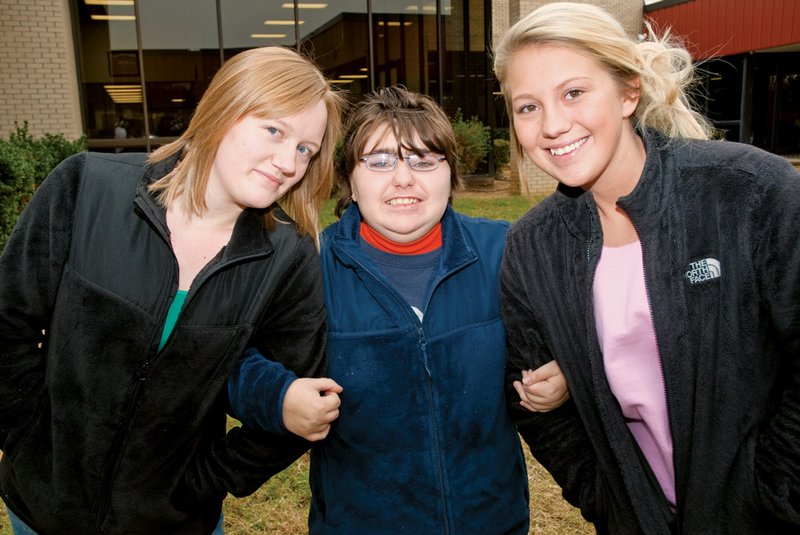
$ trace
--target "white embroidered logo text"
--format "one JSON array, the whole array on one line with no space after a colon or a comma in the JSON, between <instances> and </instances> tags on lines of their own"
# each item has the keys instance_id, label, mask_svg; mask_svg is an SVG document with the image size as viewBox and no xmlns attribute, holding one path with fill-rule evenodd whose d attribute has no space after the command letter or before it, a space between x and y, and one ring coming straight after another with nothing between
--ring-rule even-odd
<instances>
[{"instance_id":1,"label":"white embroidered logo text","mask_svg":"<svg viewBox=\"0 0 800 535\"><path fill-rule=\"evenodd\" d=\"M701 260L689 263L689 268L685 273L685 275L691 284L697 284L721 277L721 270L720 263L717 259L711 258Z\"/></svg>"}]
</instances>

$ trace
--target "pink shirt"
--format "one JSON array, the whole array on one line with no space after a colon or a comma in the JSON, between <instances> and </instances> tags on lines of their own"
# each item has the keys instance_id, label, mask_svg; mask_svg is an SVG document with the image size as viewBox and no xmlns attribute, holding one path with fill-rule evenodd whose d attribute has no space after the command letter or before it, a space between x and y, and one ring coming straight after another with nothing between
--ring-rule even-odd
<instances>
[{"instance_id":1,"label":"pink shirt","mask_svg":"<svg viewBox=\"0 0 800 535\"><path fill-rule=\"evenodd\" d=\"M593 289L595 321L609 385L620 405L628 427L650 465L669 503L674 507L676 502L672 453L672 439L669 429L663 374L645 287L641 244L637 241L620 247L604 247L595 275Z\"/></svg>"}]
</instances>

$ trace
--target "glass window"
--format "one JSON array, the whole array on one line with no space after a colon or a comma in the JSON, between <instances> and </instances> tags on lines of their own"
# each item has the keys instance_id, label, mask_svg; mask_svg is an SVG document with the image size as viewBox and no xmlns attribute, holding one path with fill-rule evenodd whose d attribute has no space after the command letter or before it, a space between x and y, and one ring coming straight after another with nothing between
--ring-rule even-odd
<instances>
[{"instance_id":1,"label":"glass window","mask_svg":"<svg viewBox=\"0 0 800 535\"><path fill-rule=\"evenodd\" d=\"M740 137L741 115L741 94L743 75L743 63L741 57L730 57L720 60L709 60L702 65L702 72L705 78L705 87L707 96L705 114L712 122L715 127L724 133L724 138L733 141L739 141Z\"/></svg>"},{"instance_id":2,"label":"glass window","mask_svg":"<svg viewBox=\"0 0 800 535\"><path fill-rule=\"evenodd\" d=\"M372 0L373 12L372 28L376 87L384 87L401 83L411 90L427 94L439 101L440 85L436 23L436 2L431 0Z\"/></svg>"},{"instance_id":3,"label":"glass window","mask_svg":"<svg viewBox=\"0 0 800 535\"><path fill-rule=\"evenodd\" d=\"M143 138L144 134L142 88L140 79L135 14L133 0L118 2L114 5L100 5L96 2L77 1L77 31L79 36L80 70L87 136L91 140L109 140L105 143L89 144L92 149L120 150L134 138Z\"/></svg>"},{"instance_id":4,"label":"glass window","mask_svg":"<svg viewBox=\"0 0 800 535\"><path fill-rule=\"evenodd\" d=\"M483 3L479 0L457 0L446 4L443 14L444 55L443 55L445 79L444 106L451 115L460 109L465 119L476 115L484 124L488 124L488 104L492 86L487 85L487 74L490 68L487 43L485 35L485 15Z\"/></svg>"},{"instance_id":5,"label":"glass window","mask_svg":"<svg viewBox=\"0 0 800 535\"><path fill-rule=\"evenodd\" d=\"M294 47L296 42L296 31L293 4L291 0L287 1L274 0L270 1L258 0L220 0L221 10L220 16L222 31L222 45L225 51L225 59L245 49L276 45ZM305 25L308 21L302 21L301 26Z\"/></svg>"},{"instance_id":6,"label":"glass window","mask_svg":"<svg viewBox=\"0 0 800 535\"><path fill-rule=\"evenodd\" d=\"M144 69L145 92L150 144L157 145L169 142L184 131L199 100L221 64L217 25L216 0L138 0L139 8Z\"/></svg>"},{"instance_id":7,"label":"glass window","mask_svg":"<svg viewBox=\"0 0 800 535\"><path fill-rule=\"evenodd\" d=\"M89 147L96 150L149 150L175 138L184 131L199 100L224 59L250 48L262 46L284 46L298 49L314 59L332 83L347 91L354 101L373 88L399 84L435 98L452 117L459 109L465 118L476 116L485 124L493 126L494 105L487 79L490 68L485 30L490 0L343 0L315 2L292 0L136 0L74 0L81 74Z\"/></svg>"},{"instance_id":8,"label":"glass window","mask_svg":"<svg viewBox=\"0 0 800 535\"><path fill-rule=\"evenodd\" d=\"M298 16L302 51L314 59L334 84L350 93L351 97L357 100L371 89L369 57L369 29L367 23L367 0L339 0L313 4L302 2L298 4Z\"/></svg>"},{"instance_id":9,"label":"glass window","mask_svg":"<svg viewBox=\"0 0 800 535\"><path fill-rule=\"evenodd\" d=\"M778 154L795 156L800 155L800 52L758 54L754 55L754 77L752 107L752 144Z\"/></svg>"}]
</instances>

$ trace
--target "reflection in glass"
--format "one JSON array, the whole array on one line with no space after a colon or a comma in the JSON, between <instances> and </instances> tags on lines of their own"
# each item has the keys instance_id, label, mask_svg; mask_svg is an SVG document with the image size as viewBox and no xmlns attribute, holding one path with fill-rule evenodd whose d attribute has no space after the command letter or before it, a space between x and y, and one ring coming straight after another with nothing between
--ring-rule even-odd
<instances>
[{"instance_id":1,"label":"reflection in glass","mask_svg":"<svg viewBox=\"0 0 800 535\"><path fill-rule=\"evenodd\" d=\"M225 59L238 52L251 48L276 45L294 47L296 41L294 11L293 6L287 7L282 7L283 2L276 0L271 1L257 0L220 0L221 11L220 15L222 31L222 44L225 50ZM309 23L301 17L299 23L300 28Z\"/></svg>"},{"instance_id":2,"label":"reflection in glass","mask_svg":"<svg viewBox=\"0 0 800 535\"><path fill-rule=\"evenodd\" d=\"M369 66L369 38L367 20L367 0L343 0L336 2L330 1L327 7L320 9L298 9L299 19L306 22L300 27L301 43L301 52L315 59L330 80L338 87L347 91L356 100L371 89Z\"/></svg>"},{"instance_id":3,"label":"reflection in glass","mask_svg":"<svg viewBox=\"0 0 800 535\"><path fill-rule=\"evenodd\" d=\"M142 43L148 132L152 145L162 144L181 134L186 128L197 103L220 65L219 41L216 20L216 0L138 0Z\"/></svg>"},{"instance_id":4,"label":"reflection in glass","mask_svg":"<svg viewBox=\"0 0 800 535\"><path fill-rule=\"evenodd\" d=\"M196 105L222 61L246 49L262 46L282 46L294 48L314 59L334 85L346 91L355 102L372 89L397 84L429 95L441 103L451 117L460 110L464 118L475 116L492 127L496 110L488 82L489 65L486 20L490 0L333 0L314 2L247 0L145 0L115 2L115 5L87 5L86 0L74 0L81 52L81 68L89 146L94 149L152 149L183 133Z\"/></svg>"},{"instance_id":5,"label":"reflection in glass","mask_svg":"<svg viewBox=\"0 0 800 535\"><path fill-rule=\"evenodd\" d=\"M87 5L83 0L78 0L76 14L78 32L81 44L81 83L84 95L86 132L89 139L112 139L108 146L113 151L115 135L120 141L120 148L128 138L143 137L142 85L140 79L136 35L136 26L133 2L125 5Z\"/></svg>"}]
</instances>

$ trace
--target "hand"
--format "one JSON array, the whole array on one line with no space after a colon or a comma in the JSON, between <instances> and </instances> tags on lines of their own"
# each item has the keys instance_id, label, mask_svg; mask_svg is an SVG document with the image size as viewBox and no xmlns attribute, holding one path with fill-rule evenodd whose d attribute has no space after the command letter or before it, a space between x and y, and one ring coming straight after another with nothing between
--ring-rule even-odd
<instances>
[{"instance_id":1,"label":"hand","mask_svg":"<svg viewBox=\"0 0 800 535\"><path fill-rule=\"evenodd\" d=\"M520 397L520 403L523 408L533 412L548 412L560 406L571 397L563 374L557 362L554 360L534 370L522 370L522 381L514 381L513 385Z\"/></svg>"},{"instance_id":2,"label":"hand","mask_svg":"<svg viewBox=\"0 0 800 535\"><path fill-rule=\"evenodd\" d=\"M287 430L309 441L318 441L324 439L330 431L330 425L339 415L340 400L339 395L344 389L330 378L300 378L293 381L286 391L283 404L283 422Z\"/></svg>"}]
</instances>

